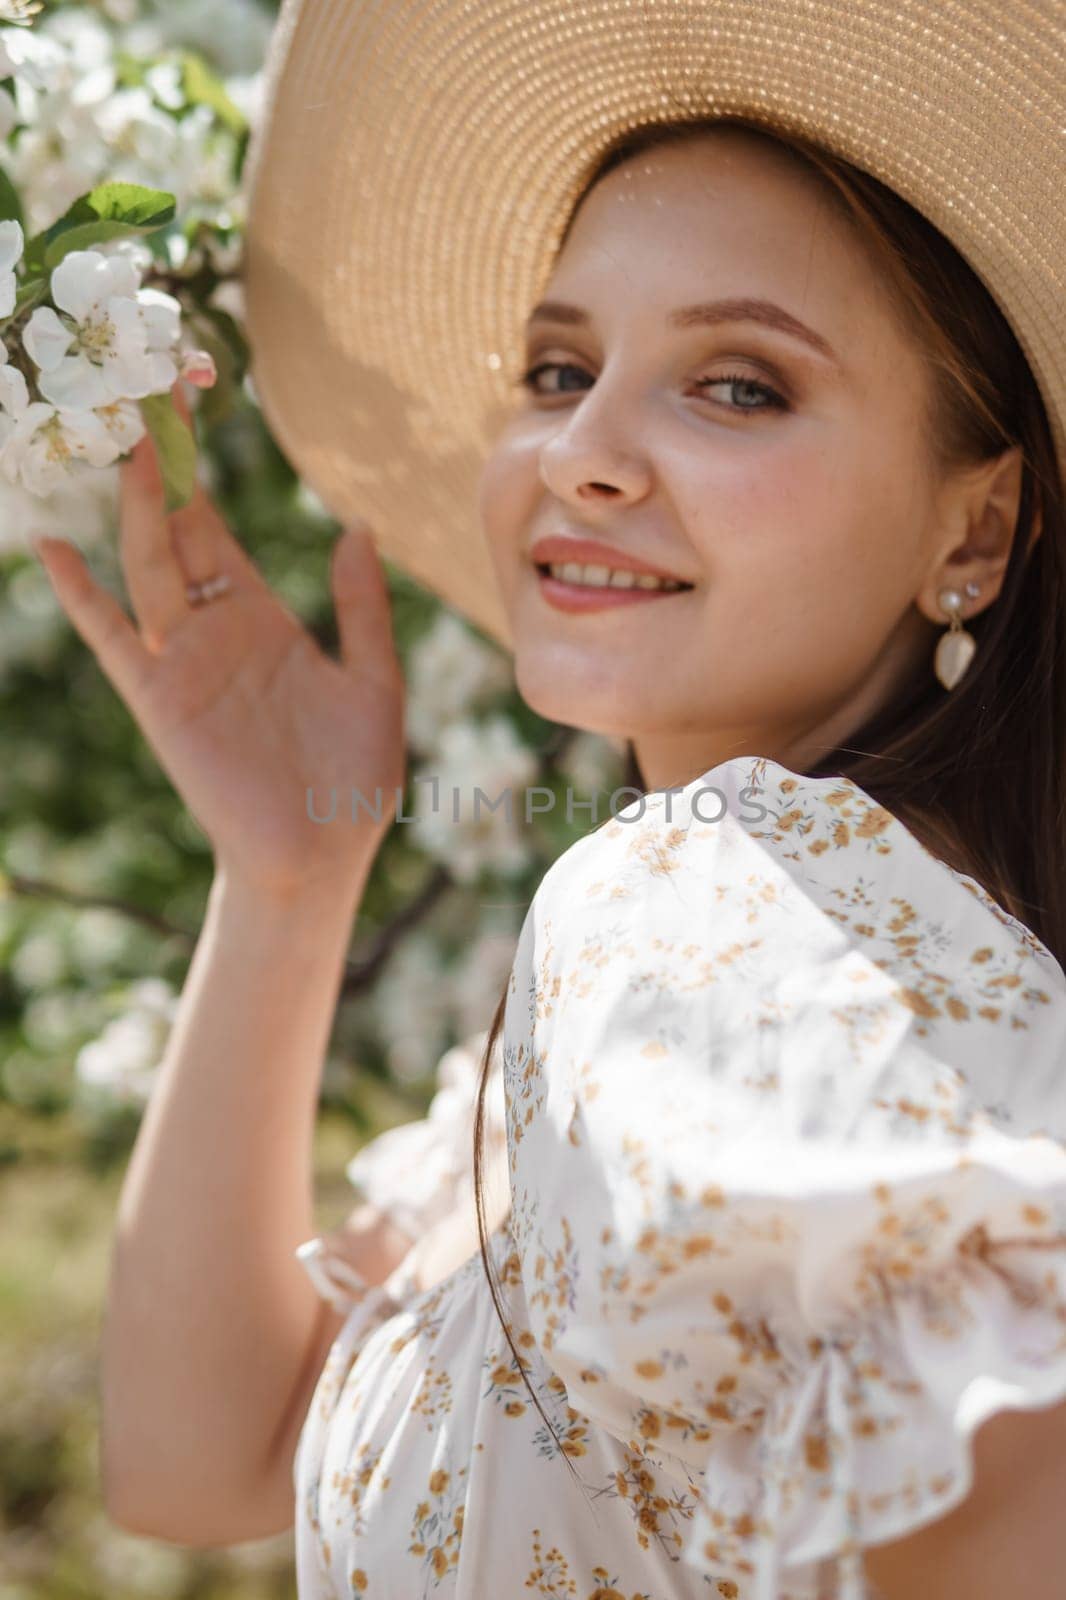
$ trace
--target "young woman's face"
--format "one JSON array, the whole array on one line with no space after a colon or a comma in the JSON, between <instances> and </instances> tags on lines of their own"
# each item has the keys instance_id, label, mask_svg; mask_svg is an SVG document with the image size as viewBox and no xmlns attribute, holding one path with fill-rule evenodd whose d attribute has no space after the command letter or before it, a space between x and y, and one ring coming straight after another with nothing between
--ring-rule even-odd
<instances>
[{"instance_id":1,"label":"young woman's face","mask_svg":"<svg viewBox=\"0 0 1066 1600\"><path fill-rule=\"evenodd\" d=\"M517 687L529 705L551 720L632 740L650 788L685 782L735 754L765 755L798 769L840 742L915 673L932 673L939 586L964 583L972 568L941 563L965 532L926 462L924 367L896 320L860 243L812 180L777 153L734 133L649 152L609 173L586 198L544 296L562 306L528 325L528 366L539 369L498 438L481 478L481 514L513 630ZM691 586L590 609L576 607L605 593L543 578L535 544L551 536L596 540L608 569L633 557ZM737 305L725 321L671 320L685 306L741 299L764 303L810 330L809 336L752 320Z\"/></svg>"}]
</instances>

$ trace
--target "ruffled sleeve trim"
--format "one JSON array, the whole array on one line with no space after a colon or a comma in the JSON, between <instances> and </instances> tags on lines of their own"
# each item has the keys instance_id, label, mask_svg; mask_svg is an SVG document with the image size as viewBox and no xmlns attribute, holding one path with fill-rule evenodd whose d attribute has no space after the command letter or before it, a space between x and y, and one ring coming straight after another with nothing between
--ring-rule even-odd
<instances>
[{"instance_id":1,"label":"ruffled sleeve trim","mask_svg":"<svg viewBox=\"0 0 1066 1600\"><path fill-rule=\"evenodd\" d=\"M868 1600L862 1552L940 1519L972 1490L974 1431L998 1410L1043 1408L1066 1397L1066 975L1050 951L848 779L808 779L770 761L730 760L674 795L671 815L663 793L579 841L545 876L520 939L504 1025L515 1248L534 1340L574 1407L684 1492L675 1555L714 1591L744 1600L815 1600L831 1577L834 1600Z\"/></svg>"},{"instance_id":2,"label":"ruffled sleeve trim","mask_svg":"<svg viewBox=\"0 0 1066 1600\"><path fill-rule=\"evenodd\" d=\"M362 1147L347 1165L347 1176L366 1201L385 1214L415 1240L472 1196L473 1158L473 1127L477 1084L488 1031L470 1035L444 1053L437 1066L438 1087L425 1116L385 1131ZM489 1071L485 1102L485 1159L506 1148L506 1126L499 1039Z\"/></svg>"},{"instance_id":3,"label":"ruffled sleeve trim","mask_svg":"<svg viewBox=\"0 0 1066 1600\"><path fill-rule=\"evenodd\" d=\"M826 1562L832 1561L839 1600L867 1600L862 1549L900 1538L943 1516L967 1498L973 1486L973 1435L984 1422L1003 1409L1036 1409L1066 1400L1066 1150L1048 1139L1010 1140L990 1133L984 1153L978 1139L952 1178L930 1171L928 1189L896 1204L889 1184L872 1186L880 1216L870 1222L870 1237L881 1243L851 1256L852 1311L845 1311L827 1291L820 1312L801 1324L780 1310L761 1318L761 1342L748 1344L757 1361L778 1361L781 1380L747 1430L709 1423L696 1510L683 1559L701 1569L715 1565L753 1580L752 1600L815 1596ZM945 1256L937 1246L939 1231L956 1242Z\"/></svg>"},{"instance_id":4,"label":"ruffled sleeve trim","mask_svg":"<svg viewBox=\"0 0 1066 1600\"><path fill-rule=\"evenodd\" d=\"M425 1117L387 1130L369 1142L349 1161L345 1172L366 1203L374 1207L411 1238L411 1248L384 1283L376 1286L400 1309L422 1291L419 1270L425 1243L436 1225L464 1208L474 1215L473 1170L473 1130L477 1083L488 1034L483 1031L470 1035L442 1055L437 1068L438 1088ZM319 1294L339 1311L350 1312L362 1302L371 1286L346 1257L333 1232L304 1241L295 1252ZM495 1217L501 1204L509 1201L506 1178L507 1145L500 1043L498 1039L486 1088L484 1147L484 1191L488 1215Z\"/></svg>"}]
</instances>

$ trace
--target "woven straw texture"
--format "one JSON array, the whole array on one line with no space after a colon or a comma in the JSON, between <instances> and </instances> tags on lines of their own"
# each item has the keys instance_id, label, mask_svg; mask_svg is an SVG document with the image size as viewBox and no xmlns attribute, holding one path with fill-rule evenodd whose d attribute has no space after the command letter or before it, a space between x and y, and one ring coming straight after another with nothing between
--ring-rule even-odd
<instances>
[{"instance_id":1,"label":"woven straw texture","mask_svg":"<svg viewBox=\"0 0 1066 1600\"><path fill-rule=\"evenodd\" d=\"M1061 468L1066 475L1066 0L566 0L283 0L267 64L264 115L251 150L245 292L254 384L268 421L293 465L339 520L365 515L383 553L505 646L512 644L476 508L479 471L497 427L516 401L524 319L541 294L573 202L606 142L633 125L665 117L741 114L812 137L889 184L942 229L980 275L1011 322L1048 405Z\"/></svg>"}]
</instances>

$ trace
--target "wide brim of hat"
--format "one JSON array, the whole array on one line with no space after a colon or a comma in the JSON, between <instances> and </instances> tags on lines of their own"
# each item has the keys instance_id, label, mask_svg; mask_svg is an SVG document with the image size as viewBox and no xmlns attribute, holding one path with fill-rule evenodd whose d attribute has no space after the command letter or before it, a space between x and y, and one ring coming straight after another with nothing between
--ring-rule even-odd
<instances>
[{"instance_id":1,"label":"wide brim of hat","mask_svg":"<svg viewBox=\"0 0 1066 1600\"><path fill-rule=\"evenodd\" d=\"M740 115L807 136L882 179L927 216L964 255L1003 309L1035 373L1066 478L1066 76L1062 69L1066 4L1058 0L718 0L390 0L283 0L265 69L263 109L248 159L245 300L253 383L267 422L293 466L339 521L367 518L381 552L503 646L513 642L478 511L480 471L499 428L517 401L525 318L545 287L571 208L606 144L629 127L678 116Z\"/></svg>"}]
</instances>

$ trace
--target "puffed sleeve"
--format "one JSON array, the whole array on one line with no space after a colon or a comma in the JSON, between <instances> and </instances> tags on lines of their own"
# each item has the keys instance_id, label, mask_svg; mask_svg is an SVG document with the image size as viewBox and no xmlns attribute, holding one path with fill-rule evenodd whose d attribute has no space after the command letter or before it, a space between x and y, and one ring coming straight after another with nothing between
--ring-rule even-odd
<instances>
[{"instance_id":1,"label":"puffed sleeve","mask_svg":"<svg viewBox=\"0 0 1066 1600\"><path fill-rule=\"evenodd\" d=\"M580 840L546 873L522 930L507 999L503 1062L515 1250L536 1344L575 1407L689 1496L675 1557L739 1600L813 1596L829 1570L842 1600L864 1597L862 1547L889 1541L942 1516L970 1492L973 1430L998 1409L1045 1406L1066 1396L1066 979L1051 953L972 879L941 863L898 821L849 780L807 778L766 759L736 758L681 789L650 794Z\"/></svg>"},{"instance_id":2,"label":"puffed sleeve","mask_svg":"<svg viewBox=\"0 0 1066 1600\"><path fill-rule=\"evenodd\" d=\"M365 1203L386 1214L412 1241L412 1248L380 1288L395 1310L419 1291L417 1273L423 1247L435 1226L457 1213L473 1210L473 1129L477 1084L488 1033L483 1030L469 1035L441 1055L436 1071L437 1088L425 1117L389 1128L364 1145L348 1163L345 1173ZM363 1301L370 1286L345 1253L345 1224L304 1242L295 1252L319 1293L338 1310L351 1311ZM485 1102L485 1193L490 1193L489 1179L498 1167L501 1175L506 1161L505 1112L499 1040L489 1070ZM499 1182L491 1192L500 1193Z\"/></svg>"}]
</instances>

